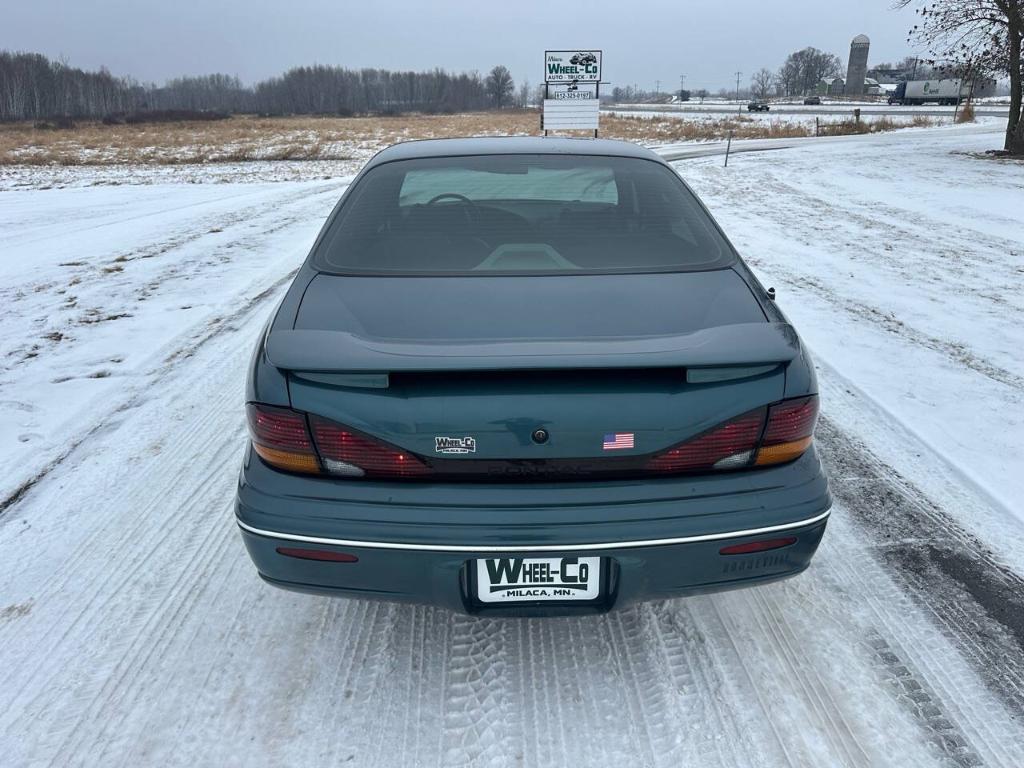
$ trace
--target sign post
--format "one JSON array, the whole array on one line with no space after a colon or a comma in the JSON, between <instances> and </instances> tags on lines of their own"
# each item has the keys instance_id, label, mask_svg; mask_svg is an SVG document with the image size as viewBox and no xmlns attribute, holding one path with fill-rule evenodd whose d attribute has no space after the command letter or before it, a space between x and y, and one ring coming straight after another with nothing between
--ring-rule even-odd
<instances>
[{"instance_id":1,"label":"sign post","mask_svg":"<svg viewBox=\"0 0 1024 768\"><path fill-rule=\"evenodd\" d=\"M545 135L551 130L593 130L595 139L598 135L599 113L599 85L601 80L602 54L601 50L568 50L564 51L545 51L545 95L542 112L541 127Z\"/></svg>"}]
</instances>

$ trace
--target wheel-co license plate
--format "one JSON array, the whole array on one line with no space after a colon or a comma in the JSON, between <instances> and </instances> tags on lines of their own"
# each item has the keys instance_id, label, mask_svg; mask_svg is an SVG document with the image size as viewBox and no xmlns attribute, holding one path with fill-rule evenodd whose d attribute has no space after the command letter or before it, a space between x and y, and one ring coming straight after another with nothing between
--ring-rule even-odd
<instances>
[{"instance_id":1,"label":"wheel-co license plate","mask_svg":"<svg viewBox=\"0 0 1024 768\"><path fill-rule=\"evenodd\" d=\"M488 603L528 601L584 601L597 599L600 591L600 557L546 557L542 558L505 558L481 559L476 561L477 591L478 600Z\"/></svg>"}]
</instances>

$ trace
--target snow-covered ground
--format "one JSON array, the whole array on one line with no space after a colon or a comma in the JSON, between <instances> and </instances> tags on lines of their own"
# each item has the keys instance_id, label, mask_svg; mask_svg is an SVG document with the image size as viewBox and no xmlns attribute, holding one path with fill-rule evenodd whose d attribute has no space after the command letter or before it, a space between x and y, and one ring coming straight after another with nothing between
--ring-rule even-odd
<instances>
[{"instance_id":1,"label":"snow-covered ground","mask_svg":"<svg viewBox=\"0 0 1024 768\"><path fill-rule=\"evenodd\" d=\"M244 366L262 324L345 183L341 178L199 184L133 176L154 183L88 187L89 169L63 189L0 190L0 765L357 765L930 766L1019 765L1024 742L1024 523L1020 501L1024 369L1020 286L1024 272L1024 166L967 155L998 145L998 132L909 131L739 155L724 169L719 158L690 159L677 165L790 315L816 355L825 410L818 439L837 499L829 529L812 569L797 579L753 590L647 605L607 616L550 620L482 620L424 608L310 597L275 591L258 581L233 527L231 501L245 434L241 404Z\"/></svg>"},{"instance_id":2,"label":"snow-covered ground","mask_svg":"<svg viewBox=\"0 0 1024 768\"><path fill-rule=\"evenodd\" d=\"M0 238L3 320L0 330L0 499L4 499L67 453L93 428L106 424L113 410L130 402L236 314L252 297L278 286L302 259L305 245L345 185L345 181L314 181L289 184L154 184L60 190L38 190L0 193Z\"/></svg>"},{"instance_id":3,"label":"snow-covered ground","mask_svg":"<svg viewBox=\"0 0 1024 768\"><path fill-rule=\"evenodd\" d=\"M748 112L744 109L741 114L735 111L728 113L705 111L689 111L685 112L653 110L610 109L608 113L624 117L636 117L663 123L668 121L681 120L704 122L717 122L739 116L739 120L784 126L801 126L813 132L817 123L824 126L853 118L852 110L843 115L803 113L795 114L782 114L770 112ZM903 125L909 126L913 124L916 115L908 113L893 116L872 114L861 116L863 122L874 122L884 119ZM937 124L939 118L934 118Z\"/></svg>"},{"instance_id":4,"label":"snow-covered ground","mask_svg":"<svg viewBox=\"0 0 1024 768\"><path fill-rule=\"evenodd\" d=\"M639 117L662 123L674 120L682 120L704 122L715 122L739 116L743 120L786 126L799 125L813 132L817 125L827 131L827 126L854 119L854 107L834 106L824 109L791 105L779 105L768 112L748 112L745 107L738 111L734 108L727 113L720 110L674 109L609 108L603 111L609 114L627 117ZM954 116L952 107L940 111L912 108L889 108L884 106L861 112L860 120L867 123L886 121L902 126L912 127L916 121L926 120L936 126L952 124ZM987 125L1006 124L1005 110L998 114L978 109L975 123Z\"/></svg>"},{"instance_id":5,"label":"snow-covered ground","mask_svg":"<svg viewBox=\"0 0 1024 768\"><path fill-rule=\"evenodd\" d=\"M723 169L719 160L682 161L678 168L712 210L744 257L779 294L779 301L824 365L862 391L862 395L914 434L1007 509L1024 515L1024 477L1020 445L1024 444L1024 260L1024 164L984 160L965 154L992 148L995 133L944 138L934 131L926 141L906 141L895 135L874 137L870 142L821 143L812 151L744 154Z\"/></svg>"},{"instance_id":6,"label":"snow-covered ground","mask_svg":"<svg viewBox=\"0 0 1024 768\"><path fill-rule=\"evenodd\" d=\"M358 160L288 160L168 165L121 164L99 165L88 167L55 164L6 166L0 172L0 192L11 190L40 190L105 186L110 187L145 185L172 185L179 189L184 184L255 184L265 182L303 182L350 178L376 150L365 149Z\"/></svg>"}]
</instances>

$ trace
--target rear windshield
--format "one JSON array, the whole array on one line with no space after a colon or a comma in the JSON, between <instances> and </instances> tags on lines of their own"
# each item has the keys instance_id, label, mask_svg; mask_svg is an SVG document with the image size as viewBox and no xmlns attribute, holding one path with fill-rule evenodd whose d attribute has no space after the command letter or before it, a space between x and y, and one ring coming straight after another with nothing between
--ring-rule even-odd
<instances>
[{"instance_id":1,"label":"rear windshield","mask_svg":"<svg viewBox=\"0 0 1024 768\"><path fill-rule=\"evenodd\" d=\"M370 169L357 184L331 224L314 257L314 264L323 271L353 274L480 274L653 272L714 269L732 264L733 252L693 196L674 172L658 163L635 158L558 155L491 155L466 157L417 159L386 163Z\"/></svg>"}]
</instances>

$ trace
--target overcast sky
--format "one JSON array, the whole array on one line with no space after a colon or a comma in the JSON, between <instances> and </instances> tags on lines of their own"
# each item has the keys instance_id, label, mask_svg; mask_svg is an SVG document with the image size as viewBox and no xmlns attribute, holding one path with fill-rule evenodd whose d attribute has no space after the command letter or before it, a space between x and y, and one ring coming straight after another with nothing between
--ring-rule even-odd
<instances>
[{"instance_id":1,"label":"overcast sky","mask_svg":"<svg viewBox=\"0 0 1024 768\"><path fill-rule=\"evenodd\" d=\"M617 0L563 2L523 0L390 0L386 2L335 0L0 0L0 48L66 57L72 65L90 69L105 65L114 73L156 83L181 74L228 73L250 83L297 65L314 63L418 70L436 67L485 72L497 62L509 66L515 78L541 82L543 50L584 46L604 49L604 78L615 85L633 85L650 90L660 78L663 89L678 88L679 75L685 72L688 89L735 86L735 70L742 70L744 85L758 67L777 68L788 53L809 45L838 54L845 65L851 39L861 32L871 37L871 64L912 54L904 39L913 21L913 11L892 11L893 0Z\"/></svg>"}]
</instances>

